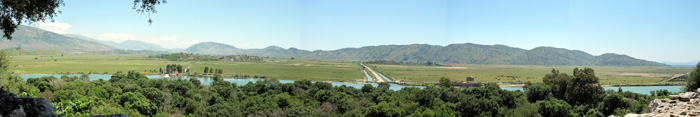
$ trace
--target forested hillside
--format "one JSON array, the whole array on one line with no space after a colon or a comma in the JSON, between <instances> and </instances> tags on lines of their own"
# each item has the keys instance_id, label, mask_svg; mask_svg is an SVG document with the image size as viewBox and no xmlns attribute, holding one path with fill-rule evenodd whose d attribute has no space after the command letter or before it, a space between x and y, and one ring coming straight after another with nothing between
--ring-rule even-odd
<instances>
[{"instance_id":1,"label":"forested hillside","mask_svg":"<svg viewBox=\"0 0 700 117\"><path fill-rule=\"evenodd\" d=\"M24 26L20 25L17 31L12 34L13 39L11 40L4 39L0 40L0 48L4 49L9 48L19 48L27 50L37 50L41 49L48 50L55 50L68 53L84 52L93 51L100 51L118 49L115 47L95 42L88 41L77 39L70 37L47 31L32 27Z\"/></svg>"},{"instance_id":2,"label":"forested hillside","mask_svg":"<svg viewBox=\"0 0 700 117\"><path fill-rule=\"evenodd\" d=\"M501 45L482 45L469 43L461 44L451 44L447 46L440 46L424 44L400 45L367 46L359 48L347 48L330 51L314 51L300 50L295 48L285 49L276 46L272 46L262 49L241 49L225 44L210 42L195 44L183 52L192 53L230 55L249 55L279 57L290 57L320 59L368 60L387 60L411 62L423 62L430 61L442 63L477 64L508 64L531 65L585 65L608 66L667 66L667 65L655 62L638 59L625 55L621 55L609 53L598 56L594 56L582 51L550 47L539 47L529 50Z\"/></svg>"}]
</instances>

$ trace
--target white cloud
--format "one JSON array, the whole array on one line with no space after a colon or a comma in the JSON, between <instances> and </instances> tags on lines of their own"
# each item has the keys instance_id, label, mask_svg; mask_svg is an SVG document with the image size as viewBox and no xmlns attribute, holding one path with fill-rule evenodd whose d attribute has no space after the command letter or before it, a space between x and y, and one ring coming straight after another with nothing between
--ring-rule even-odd
<instances>
[{"instance_id":1,"label":"white cloud","mask_svg":"<svg viewBox=\"0 0 700 117\"><path fill-rule=\"evenodd\" d=\"M251 45L251 43L247 42L249 43L237 44L236 47L239 48L245 48Z\"/></svg>"},{"instance_id":2,"label":"white cloud","mask_svg":"<svg viewBox=\"0 0 700 117\"><path fill-rule=\"evenodd\" d=\"M134 38L134 36L130 34L120 33L106 33L102 34L96 36L98 37L92 37L99 40L103 40L110 41L118 42L118 43L122 42L126 40L133 40Z\"/></svg>"},{"instance_id":3,"label":"white cloud","mask_svg":"<svg viewBox=\"0 0 700 117\"><path fill-rule=\"evenodd\" d=\"M61 34L66 34L72 26L73 25L71 25L67 23L62 23L57 21L51 22L42 21L38 21L33 24L39 28L56 33Z\"/></svg>"}]
</instances>

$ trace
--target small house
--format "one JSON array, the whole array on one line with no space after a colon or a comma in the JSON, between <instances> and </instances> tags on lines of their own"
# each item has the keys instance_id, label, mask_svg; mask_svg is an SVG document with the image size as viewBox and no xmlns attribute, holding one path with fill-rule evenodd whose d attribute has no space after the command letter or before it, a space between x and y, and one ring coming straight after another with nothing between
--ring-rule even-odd
<instances>
[{"instance_id":1,"label":"small house","mask_svg":"<svg viewBox=\"0 0 700 117\"><path fill-rule=\"evenodd\" d=\"M466 79L466 81L474 81L476 79L472 76L468 76Z\"/></svg>"}]
</instances>

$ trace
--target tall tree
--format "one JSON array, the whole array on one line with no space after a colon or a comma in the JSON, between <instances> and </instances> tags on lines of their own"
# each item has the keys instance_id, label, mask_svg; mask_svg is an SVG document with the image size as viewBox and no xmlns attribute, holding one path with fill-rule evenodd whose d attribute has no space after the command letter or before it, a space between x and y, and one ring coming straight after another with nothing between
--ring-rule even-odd
<instances>
[{"instance_id":1,"label":"tall tree","mask_svg":"<svg viewBox=\"0 0 700 117\"><path fill-rule=\"evenodd\" d=\"M698 88L700 88L700 64L699 62L689 75L687 79L687 83L685 89L685 91L697 91Z\"/></svg>"},{"instance_id":2,"label":"tall tree","mask_svg":"<svg viewBox=\"0 0 700 117\"><path fill-rule=\"evenodd\" d=\"M182 65L178 64L177 67L178 74L179 73L183 73L183 70Z\"/></svg>"},{"instance_id":3,"label":"tall tree","mask_svg":"<svg viewBox=\"0 0 700 117\"><path fill-rule=\"evenodd\" d=\"M58 14L62 12L57 9L64 5L63 0L0 0L0 29L5 34L2 36L10 40L12 39L12 35L18 27L20 25L23 23L33 24L32 23L41 21L52 20ZM156 13L155 5L158 5L162 3L166 3L166 0L134 0L134 5L132 9L137 11L139 13L149 13L149 20L147 21L150 25L153 21L150 17L150 13Z\"/></svg>"},{"instance_id":4,"label":"tall tree","mask_svg":"<svg viewBox=\"0 0 700 117\"><path fill-rule=\"evenodd\" d=\"M543 82L548 85L552 88L552 93L555 98L561 99L565 99L565 95L567 86L572 76L569 75L565 73L559 73L559 71L555 69L554 68L551 72L551 73L545 75L544 79L543 77Z\"/></svg>"},{"instance_id":5,"label":"tall tree","mask_svg":"<svg viewBox=\"0 0 700 117\"><path fill-rule=\"evenodd\" d=\"M588 104L594 104L602 100L605 95L603 88L599 85L599 78L595 74L593 69L589 68L584 68L582 71L577 68L574 71L574 76L571 80L567 85L565 96L567 101L571 104L575 105Z\"/></svg>"},{"instance_id":6,"label":"tall tree","mask_svg":"<svg viewBox=\"0 0 700 117\"><path fill-rule=\"evenodd\" d=\"M542 83L534 83L526 90L527 98L531 103L534 103L540 100L544 100L553 97L550 86Z\"/></svg>"},{"instance_id":7,"label":"tall tree","mask_svg":"<svg viewBox=\"0 0 700 117\"><path fill-rule=\"evenodd\" d=\"M210 73L209 72L209 67L205 67L204 70L204 74Z\"/></svg>"}]
</instances>

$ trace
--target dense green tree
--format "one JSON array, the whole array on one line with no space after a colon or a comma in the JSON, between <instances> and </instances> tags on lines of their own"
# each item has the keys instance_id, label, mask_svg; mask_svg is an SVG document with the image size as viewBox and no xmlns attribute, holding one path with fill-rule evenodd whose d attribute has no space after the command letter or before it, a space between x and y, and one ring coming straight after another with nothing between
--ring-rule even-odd
<instances>
[{"instance_id":1,"label":"dense green tree","mask_svg":"<svg viewBox=\"0 0 700 117\"><path fill-rule=\"evenodd\" d=\"M373 91L374 87L370 84L365 84L361 89L361 91L366 93L371 92Z\"/></svg>"},{"instance_id":2,"label":"dense green tree","mask_svg":"<svg viewBox=\"0 0 700 117\"><path fill-rule=\"evenodd\" d=\"M534 84L530 81L526 81L528 82L525 82L523 88L524 90L528 90L528 88L532 85Z\"/></svg>"},{"instance_id":3,"label":"dense green tree","mask_svg":"<svg viewBox=\"0 0 700 117\"><path fill-rule=\"evenodd\" d=\"M593 69L589 68L585 68L582 70L578 70L578 68L574 68L574 76L571 80L567 85L566 92L566 99L569 103L574 105L589 104L594 104L601 101L605 94L603 89L598 82L598 78L595 74Z\"/></svg>"},{"instance_id":4,"label":"dense green tree","mask_svg":"<svg viewBox=\"0 0 700 117\"><path fill-rule=\"evenodd\" d=\"M574 114L570 112L571 108L571 106L566 102L562 100L555 99L551 98L553 99L546 100L542 100L537 102L537 103L539 106L539 111L543 117L569 117L574 116Z\"/></svg>"},{"instance_id":5,"label":"dense green tree","mask_svg":"<svg viewBox=\"0 0 700 117\"><path fill-rule=\"evenodd\" d=\"M209 72L209 67L205 67L204 70L204 74L210 73Z\"/></svg>"},{"instance_id":6,"label":"dense green tree","mask_svg":"<svg viewBox=\"0 0 700 117\"><path fill-rule=\"evenodd\" d=\"M193 83L195 86L199 86L201 83L201 81L199 79L195 78L190 78L189 81Z\"/></svg>"},{"instance_id":7,"label":"dense green tree","mask_svg":"<svg viewBox=\"0 0 700 117\"><path fill-rule=\"evenodd\" d=\"M609 115L613 114L616 109L621 108L628 108L628 104L625 99L626 99L625 97L618 93L614 93L612 94L607 96L603 99L603 103L604 107L603 112L604 115Z\"/></svg>"},{"instance_id":8,"label":"dense green tree","mask_svg":"<svg viewBox=\"0 0 700 117\"><path fill-rule=\"evenodd\" d=\"M127 92L117 97L117 99L119 103L124 105L125 108L132 108L138 110L141 114L146 115L151 115L155 114L158 109L158 106L154 104L142 94L137 92Z\"/></svg>"},{"instance_id":9,"label":"dense green tree","mask_svg":"<svg viewBox=\"0 0 700 117\"><path fill-rule=\"evenodd\" d=\"M55 89L53 85L45 81L38 81L40 82L34 83L34 87L35 85L41 92L50 91L54 91L54 89Z\"/></svg>"},{"instance_id":10,"label":"dense green tree","mask_svg":"<svg viewBox=\"0 0 700 117\"><path fill-rule=\"evenodd\" d=\"M605 115L596 109L591 109L586 113L585 117L605 117Z\"/></svg>"},{"instance_id":11,"label":"dense green tree","mask_svg":"<svg viewBox=\"0 0 700 117\"><path fill-rule=\"evenodd\" d=\"M233 104L225 102L224 102L223 103L219 103L211 105L212 106L207 107L207 116L212 117L217 117L236 116L242 116L239 114L243 113Z\"/></svg>"},{"instance_id":12,"label":"dense green tree","mask_svg":"<svg viewBox=\"0 0 700 117\"><path fill-rule=\"evenodd\" d=\"M302 105L294 105L290 107L285 111L285 115L287 116L294 117L305 117L303 116L309 117L313 115L313 108L304 106Z\"/></svg>"},{"instance_id":13,"label":"dense green tree","mask_svg":"<svg viewBox=\"0 0 700 117\"><path fill-rule=\"evenodd\" d=\"M684 89L684 91L691 91L689 92L696 91L699 87L700 89L700 64L699 62L693 70L692 70L687 79L687 81L686 85Z\"/></svg>"},{"instance_id":14,"label":"dense green tree","mask_svg":"<svg viewBox=\"0 0 700 117\"><path fill-rule=\"evenodd\" d=\"M450 88L454 87L452 85L452 83L449 78L442 77L439 79L440 85L440 87L445 87Z\"/></svg>"},{"instance_id":15,"label":"dense green tree","mask_svg":"<svg viewBox=\"0 0 700 117\"><path fill-rule=\"evenodd\" d=\"M377 117L375 116L394 117L403 116L404 112L404 111L396 107L398 106L391 104L390 104L386 102L381 102L376 105L372 106L369 107L365 114L367 116L372 116Z\"/></svg>"},{"instance_id":16,"label":"dense green tree","mask_svg":"<svg viewBox=\"0 0 700 117\"><path fill-rule=\"evenodd\" d=\"M183 65L177 64L176 68L178 73L184 73L183 70L184 70L182 66Z\"/></svg>"},{"instance_id":17,"label":"dense green tree","mask_svg":"<svg viewBox=\"0 0 700 117\"><path fill-rule=\"evenodd\" d=\"M546 74L544 78L543 76L543 83L547 84L548 85L552 88L552 93L554 97L559 99L563 99L567 98L565 96L567 88L568 83L571 79L571 76L566 74L567 73L559 73L559 71L555 69L554 68L551 72L551 73Z\"/></svg>"},{"instance_id":18,"label":"dense green tree","mask_svg":"<svg viewBox=\"0 0 700 117\"><path fill-rule=\"evenodd\" d=\"M552 93L551 92L551 87L542 83L534 83L534 84L530 86L526 92L528 101L533 103L538 101L548 99L553 97Z\"/></svg>"}]
</instances>

